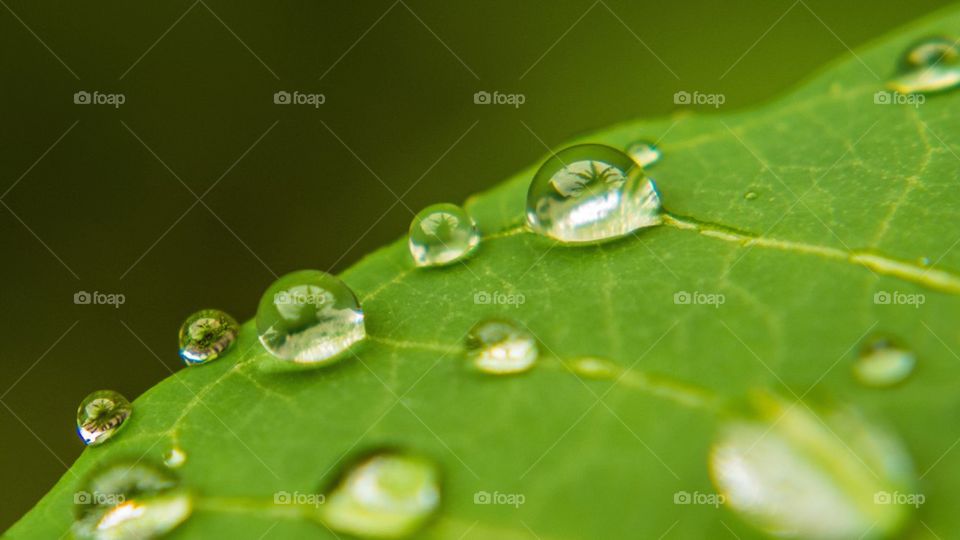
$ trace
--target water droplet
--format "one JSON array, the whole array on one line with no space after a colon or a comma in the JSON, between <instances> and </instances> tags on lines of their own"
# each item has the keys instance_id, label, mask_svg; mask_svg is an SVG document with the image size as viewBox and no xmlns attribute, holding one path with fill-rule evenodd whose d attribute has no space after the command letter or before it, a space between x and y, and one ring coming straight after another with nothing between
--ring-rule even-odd
<instances>
[{"instance_id":1,"label":"water droplet","mask_svg":"<svg viewBox=\"0 0 960 540\"><path fill-rule=\"evenodd\" d=\"M655 143L645 140L641 140L630 145L627 150L627 154L641 167L646 169L659 162L662 157L662 151L657 147Z\"/></svg>"},{"instance_id":2,"label":"water droplet","mask_svg":"<svg viewBox=\"0 0 960 540\"><path fill-rule=\"evenodd\" d=\"M76 520L71 528L76 538L87 540L142 540L156 538L168 533L189 517L192 510L192 500L186 491L179 488L177 480L168 472L141 461L117 463L95 472L82 489L74 494Z\"/></svg>"},{"instance_id":3,"label":"water droplet","mask_svg":"<svg viewBox=\"0 0 960 540\"><path fill-rule=\"evenodd\" d=\"M886 499L893 493L914 493L915 475L909 458L901 442L887 432L868 422L855 409L838 407L814 411L805 404L790 402L766 393L754 395L754 414L728 421L721 429L711 449L710 468L712 480L728 505L746 521L776 537L837 539L892 536L903 524L913 508L901 502Z\"/></svg>"},{"instance_id":4,"label":"water droplet","mask_svg":"<svg viewBox=\"0 0 960 540\"><path fill-rule=\"evenodd\" d=\"M187 456L185 452L178 447L174 447L166 451L163 455L164 464L169 468L179 468L186 462Z\"/></svg>"},{"instance_id":5,"label":"water droplet","mask_svg":"<svg viewBox=\"0 0 960 540\"><path fill-rule=\"evenodd\" d=\"M565 243L596 243L624 236L642 228L661 224L661 205L659 193L653 181L647 178L642 169L631 157L616 149L604 145L586 144L566 148L547 159L534 176L527 194L527 220L533 231Z\"/></svg>"},{"instance_id":6,"label":"water droplet","mask_svg":"<svg viewBox=\"0 0 960 540\"><path fill-rule=\"evenodd\" d=\"M327 526L336 531L365 538L400 538L409 536L418 531L439 506L441 496L438 471L432 462L417 456L390 451L372 455L347 468L327 497L322 509L322 519Z\"/></svg>"},{"instance_id":7,"label":"water droplet","mask_svg":"<svg viewBox=\"0 0 960 540\"><path fill-rule=\"evenodd\" d=\"M214 309L203 309L189 316L182 325L179 332L179 352L180 356L188 366L203 364L215 360L235 342L239 331L239 326L236 320L225 312Z\"/></svg>"},{"instance_id":8,"label":"water droplet","mask_svg":"<svg viewBox=\"0 0 960 540\"><path fill-rule=\"evenodd\" d=\"M129 401L120 394L111 390L100 390L89 394L80 404L77 414L77 432L86 445L92 446L101 444L114 435L122 426L132 412L132 407Z\"/></svg>"},{"instance_id":9,"label":"water droplet","mask_svg":"<svg viewBox=\"0 0 960 540\"><path fill-rule=\"evenodd\" d=\"M409 230L409 249L417 266L436 266L445 265L462 259L470 254L479 244L479 235L475 222L461 207L446 203L432 205L424 209L414 217Z\"/></svg>"},{"instance_id":10,"label":"water droplet","mask_svg":"<svg viewBox=\"0 0 960 540\"><path fill-rule=\"evenodd\" d=\"M326 365L338 360L349 347L365 338L364 315L354 293L339 279L322 271L302 270L285 275L273 283L261 298L256 317L256 322L259 338L264 347L277 358L299 365Z\"/></svg>"},{"instance_id":11,"label":"water droplet","mask_svg":"<svg viewBox=\"0 0 960 540\"><path fill-rule=\"evenodd\" d=\"M922 257L919 259L919 263L924 266L930 266L932 260L928 257Z\"/></svg>"},{"instance_id":12,"label":"water droplet","mask_svg":"<svg viewBox=\"0 0 960 540\"><path fill-rule=\"evenodd\" d=\"M939 92L960 86L960 45L952 38L944 36L934 36L920 41L910 46L899 62L899 75L889 83L890 87L899 92L906 93L918 92L923 93Z\"/></svg>"},{"instance_id":13,"label":"water droplet","mask_svg":"<svg viewBox=\"0 0 960 540\"><path fill-rule=\"evenodd\" d=\"M529 331L517 322L505 319L487 319L476 324L467 335L465 345L467 357L476 369L484 373L497 374L509 374L523 372L532 367L538 355L538 350L536 341Z\"/></svg>"},{"instance_id":14,"label":"water droplet","mask_svg":"<svg viewBox=\"0 0 960 540\"><path fill-rule=\"evenodd\" d=\"M747 191L749 192L745 193L744 198L747 200L754 200L758 198L758 194L756 192L752 191Z\"/></svg>"},{"instance_id":15,"label":"water droplet","mask_svg":"<svg viewBox=\"0 0 960 540\"><path fill-rule=\"evenodd\" d=\"M616 377L622 370L617 364L605 358L593 357L578 357L570 361L570 366L573 372L582 377L593 379L611 379Z\"/></svg>"},{"instance_id":16,"label":"water droplet","mask_svg":"<svg viewBox=\"0 0 960 540\"><path fill-rule=\"evenodd\" d=\"M916 358L913 352L901 348L887 340L880 339L869 343L861 352L860 356L853 366L854 375L858 381L865 385L875 387L889 387L901 382L907 378L914 370L916 363Z\"/></svg>"}]
</instances>

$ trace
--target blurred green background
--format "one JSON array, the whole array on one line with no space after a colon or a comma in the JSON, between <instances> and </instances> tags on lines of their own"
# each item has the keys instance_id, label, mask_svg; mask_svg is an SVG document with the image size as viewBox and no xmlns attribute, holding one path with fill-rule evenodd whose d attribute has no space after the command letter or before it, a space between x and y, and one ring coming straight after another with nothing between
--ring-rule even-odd
<instances>
[{"instance_id":1,"label":"blurred green background","mask_svg":"<svg viewBox=\"0 0 960 540\"><path fill-rule=\"evenodd\" d=\"M404 234L413 211L436 201L459 201L543 157L546 148L582 133L631 118L671 114L677 90L725 94L722 110L745 107L781 94L829 60L947 3L935 0L904 2L755 1L729 5L706 1L446 2L425 0L345 2L294 1L234 3L221 0L93 3L0 0L0 179L0 242L3 248L0 359L0 426L5 436L0 452L4 489L0 494L0 531L10 525L50 487L83 448L73 429L77 404L89 391L112 387L132 399L180 366L175 337L181 320L197 308L220 307L242 320L252 317L259 295L276 276L302 267L340 271L371 250ZM476 105L472 94L479 91L524 94L523 106ZM74 104L75 91L124 94L123 106ZM320 107L274 104L275 91L325 95ZM124 294L123 306L74 304L77 291Z\"/></svg>"}]
</instances>

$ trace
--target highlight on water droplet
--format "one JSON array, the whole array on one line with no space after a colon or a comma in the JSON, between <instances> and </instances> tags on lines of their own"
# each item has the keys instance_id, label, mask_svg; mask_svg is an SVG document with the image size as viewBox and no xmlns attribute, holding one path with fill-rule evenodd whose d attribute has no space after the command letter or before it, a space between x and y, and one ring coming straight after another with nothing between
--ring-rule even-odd
<instances>
[{"instance_id":1,"label":"highlight on water droplet","mask_svg":"<svg viewBox=\"0 0 960 540\"><path fill-rule=\"evenodd\" d=\"M187 491L178 487L178 481L170 472L141 461L115 463L94 472L81 489L74 494L75 520L71 530L76 538L87 540L146 540L160 537L171 531L188 518L192 511L192 499Z\"/></svg>"},{"instance_id":2,"label":"highlight on water droplet","mask_svg":"<svg viewBox=\"0 0 960 540\"><path fill-rule=\"evenodd\" d=\"M365 338L364 314L354 293L338 278L322 271L304 270L288 274L280 278L269 287L261 299L256 316L256 325L260 341L267 350L277 358L287 362L291 365L310 366L328 365L340 359L350 347Z\"/></svg>"},{"instance_id":3,"label":"highlight on water droplet","mask_svg":"<svg viewBox=\"0 0 960 540\"><path fill-rule=\"evenodd\" d=\"M930 93L948 90L960 86L960 45L957 40L946 36L934 36L918 41L908 48L899 62L898 75L887 85L900 93Z\"/></svg>"},{"instance_id":4,"label":"highlight on water droplet","mask_svg":"<svg viewBox=\"0 0 960 540\"><path fill-rule=\"evenodd\" d=\"M528 190L526 206L527 221L534 232L565 243L575 244L596 243L621 237L643 228L659 225L662 221L660 196L653 181L646 177L642 168L629 156L619 150L599 144L585 144L566 148L549 157L535 175Z\"/></svg>"},{"instance_id":5,"label":"highlight on water droplet","mask_svg":"<svg viewBox=\"0 0 960 540\"><path fill-rule=\"evenodd\" d=\"M406 538L417 532L437 510L441 501L440 474L434 463L423 457L396 451L382 451L368 456L348 466L325 498L325 503L321 508L321 519L331 530L364 538Z\"/></svg>"},{"instance_id":6,"label":"highlight on water droplet","mask_svg":"<svg viewBox=\"0 0 960 540\"><path fill-rule=\"evenodd\" d=\"M492 318L484 320L474 325L467 335L465 341L466 356L474 368L484 373L503 375L518 373L526 371L533 367L538 355L538 348L535 338L528 330L517 322L507 319Z\"/></svg>"},{"instance_id":7,"label":"highlight on water droplet","mask_svg":"<svg viewBox=\"0 0 960 540\"><path fill-rule=\"evenodd\" d=\"M898 384L910 376L916 365L916 357L913 352L905 349L886 339L876 339L865 345L853 366L853 372L856 379L862 384L873 387L888 387Z\"/></svg>"},{"instance_id":8,"label":"highlight on water droplet","mask_svg":"<svg viewBox=\"0 0 960 540\"><path fill-rule=\"evenodd\" d=\"M729 507L744 520L761 530L776 537L814 539L889 538L902 528L914 509L894 494L916 494L916 478L911 461L901 442L890 433L869 422L856 410L848 407L812 408L802 402L790 402L766 392L753 395L751 413L728 420L721 428L712 446L709 460L711 478Z\"/></svg>"},{"instance_id":9,"label":"highlight on water droplet","mask_svg":"<svg viewBox=\"0 0 960 540\"><path fill-rule=\"evenodd\" d=\"M641 168L646 169L659 162L662 157L662 152L658 146L653 142L646 140L641 140L633 143L627 149L627 153Z\"/></svg>"},{"instance_id":10,"label":"highlight on water droplet","mask_svg":"<svg viewBox=\"0 0 960 540\"><path fill-rule=\"evenodd\" d=\"M179 332L179 354L187 366L199 365L213 361L223 354L236 340L239 332L239 325L235 319L223 311L212 309L204 309L194 313L187 318L182 325Z\"/></svg>"},{"instance_id":11,"label":"highlight on water droplet","mask_svg":"<svg viewBox=\"0 0 960 540\"><path fill-rule=\"evenodd\" d=\"M80 404L77 414L77 433L86 445L92 446L101 444L113 436L122 426L132 413L132 406L128 400L117 392L110 390L100 390L89 394Z\"/></svg>"},{"instance_id":12,"label":"highlight on water droplet","mask_svg":"<svg viewBox=\"0 0 960 540\"><path fill-rule=\"evenodd\" d=\"M616 377L623 371L620 366L608 359L604 358L589 356L573 358L569 363L570 369L576 374L585 378L602 380L603 379L612 379Z\"/></svg>"},{"instance_id":13,"label":"highlight on water droplet","mask_svg":"<svg viewBox=\"0 0 960 540\"><path fill-rule=\"evenodd\" d=\"M166 466L173 469L182 467L181 466L186 462L187 456L185 452L178 447L173 447L164 452L163 457L163 461Z\"/></svg>"},{"instance_id":14,"label":"highlight on water droplet","mask_svg":"<svg viewBox=\"0 0 960 540\"><path fill-rule=\"evenodd\" d=\"M429 206L416 215L410 225L408 243L411 254L417 266L439 266L449 264L467 257L479 244L480 237L475 222L461 207L446 202Z\"/></svg>"}]
</instances>

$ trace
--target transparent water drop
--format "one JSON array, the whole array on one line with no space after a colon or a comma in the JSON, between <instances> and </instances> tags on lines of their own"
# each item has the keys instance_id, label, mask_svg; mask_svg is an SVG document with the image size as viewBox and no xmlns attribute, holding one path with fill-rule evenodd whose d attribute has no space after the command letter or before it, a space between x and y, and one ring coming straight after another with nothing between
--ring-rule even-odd
<instances>
[{"instance_id":1,"label":"transparent water drop","mask_svg":"<svg viewBox=\"0 0 960 540\"><path fill-rule=\"evenodd\" d=\"M256 316L256 322L259 338L264 347L277 358L295 365L317 366L330 364L340 359L351 346L365 338L364 316L356 296L340 279L321 271L303 270L285 275L271 285L261 299Z\"/></svg>"},{"instance_id":2,"label":"transparent water drop","mask_svg":"<svg viewBox=\"0 0 960 540\"><path fill-rule=\"evenodd\" d=\"M408 244L415 263L419 266L436 266L445 265L465 258L478 246L480 237L475 223L465 210L453 204L442 203L432 205L424 209L415 216L410 226Z\"/></svg>"},{"instance_id":3,"label":"transparent water drop","mask_svg":"<svg viewBox=\"0 0 960 540\"><path fill-rule=\"evenodd\" d=\"M163 453L163 463L169 468L179 468L186 462L187 456L183 450L177 447L173 447Z\"/></svg>"},{"instance_id":4,"label":"transparent water drop","mask_svg":"<svg viewBox=\"0 0 960 540\"><path fill-rule=\"evenodd\" d=\"M528 190L526 207L527 221L533 231L561 242L573 244L595 243L622 237L639 229L661 224L661 205L660 196L653 181L646 177L642 168L631 157L616 149L599 144L586 144L567 148L551 156L537 171Z\"/></svg>"},{"instance_id":5,"label":"transparent water drop","mask_svg":"<svg viewBox=\"0 0 960 540\"><path fill-rule=\"evenodd\" d=\"M476 324L467 335L465 342L466 356L473 366L481 372L493 374L509 374L518 373L531 369L538 355L538 349L536 341L532 334L517 322L506 319L487 319Z\"/></svg>"},{"instance_id":6,"label":"transparent water drop","mask_svg":"<svg viewBox=\"0 0 960 540\"><path fill-rule=\"evenodd\" d=\"M95 472L87 481L82 489L74 494L76 520L71 528L75 537L84 540L145 540L159 537L171 531L188 518L192 511L192 500L188 492L178 487L178 481L169 472L146 463L145 461L116 463Z\"/></svg>"},{"instance_id":7,"label":"transparent water drop","mask_svg":"<svg viewBox=\"0 0 960 540\"><path fill-rule=\"evenodd\" d=\"M650 141L645 140L641 140L630 145L627 150L627 154L643 169L647 169L662 159L662 152L656 144Z\"/></svg>"},{"instance_id":8,"label":"transparent water drop","mask_svg":"<svg viewBox=\"0 0 960 540\"><path fill-rule=\"evenodd\" d=\"M603 358L589 356L587 357L579 357L570 361L570 366L573 372L582 377L593 379L614 379L622 370L617 364L607 359Z\"/></svg>"},{"instance_id":9,"label":"transparent water drop","mask_svg":"<svg viewBox=\"0 0 960 540\"><path fill-rule=\"evenodd\" d=\"M129 401L119 393L111 390L100 390L89 394L80 404L77 414L77 432L86 445L92 446L101 444L113 436L122 426L132 413L132 407Z\"/></svg>"},{"instance_id":10,"label":"transparent water drop","mask_svg":"<svg viewBox=\"0 0 960 540\"><path fill-rule=\"evenodd\" d=\"M871 342L864 347L853 367L854 376L862 384L873 387L888 387L899 383L906 379L914 370L916 363L916 357L913 352L900 347L888 340L880 339Z\"/></svg>"},{"instance_id":11,"label":"transparent water drop","mask_svg":"<svg viewBox=\"0 0 960 540\"><path fill-rule=\"evenodd\" d=\"M912 464L901 442L886 431L869 422L854 409L839 407L813 410L803 403L789 402L765 392L754 396L752 413L726 422L712 445L710 456L711 478L726 504L744 520L768 534L782 538L827 539L889 538L903 526L913 509L893 494L915 494L916 479Z\"/></svg>"},{"instance_id":12,"label":"transparent water drop","mask_svg":"<svg viewBox=\"0 0 960 540\"><path fill-rule=\"evenodd\" d=\"M754 200L758 198L758 194L756 192L752 191L747 191L749 192L745 193L744 198L747 200Z\"/></svg>"},{"instance_id":13,"label":"transparent water drop","mask_svg":"<svg viewBox=\"0 0 960 540\"><path fill-rule=\"evenodd\" d=\"M204 309L194 313L187 318L182 325L179 332L179 352L180 356L188 366L199 365L215 360L222 354L235 342L239 332L239 325L235 319L223 311L212 309Z\"/></svg>"},{"instance_id":14,"label":"transparent water drop","mask_svg":"<svg viewBox=\"0 0 960 540\"><path fill-rule=\"evenodd\" d=\"M917 42L907 49L899 63L898 75L888 85L893 89L902 93L928 93L944 91L960 86L960 45L956 39L944 36L933 36Z\"/></svg>"},{"instance_id":15,"label":"transparent water drop","mask_svg":"<svg viewBox=\"0 0 960 540\"><path fill-rule=\"evenodd\" d=\"M918 262L922 265L925 266L930 266L931 264L931 259L928 257L921 257Z\"/></svg>"},{"instance_id":16,"label":"transparent water drop","mask_svg":"<svg viewBox=\"0 0 960 540\"><path fill-rule=\"evenodd\" d=\"M321 510L323 522L334 531L365 538L404 538L416 533L435 512L440 504L441 495L439 473L435 465L425 458L398 452L388 451L372 455L348 467L327 496Z\"/></svg>"}]
</instances>

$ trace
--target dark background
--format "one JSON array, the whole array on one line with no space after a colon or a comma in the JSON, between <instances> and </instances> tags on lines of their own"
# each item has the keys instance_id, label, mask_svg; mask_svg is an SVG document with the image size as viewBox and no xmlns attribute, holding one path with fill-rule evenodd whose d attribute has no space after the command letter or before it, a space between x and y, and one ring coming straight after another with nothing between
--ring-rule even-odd
<instances>
[{"instance_id":1,"label":"dark background","mask_svg":"<svg viewBox=\"0 0 960 540\"><path fill-rule=\"evenodd\" d=\"M177 368L176 333L182 318L202 307L221 307L242 320L252 317L260 294L276 276L302 267L340 271L371 250L404 234L414 210L436 201L458 202L541 158L546 149L573 136L628 119L670 114L676 90L725 94L724 110L745 107L778 95L833 58L946 3L934 0L838 3L825 0L722 2L534 1L277 2L171 1L157 2L0 0L0 242L1 250L0 431L5 435L0 452L0 531L10 525L51 486L83 448L74 431L76 405L91 390L112 387L132 399ZM327 102L319 107L273 104L277 90L324 93ZM525 94L521 108L473 104L477 90ZM74 105L73 94L80 90L125 94L123 106ZM74 305L73 295L81 290L125 294L123 306Z\"/></svg>"}]
</instances>

